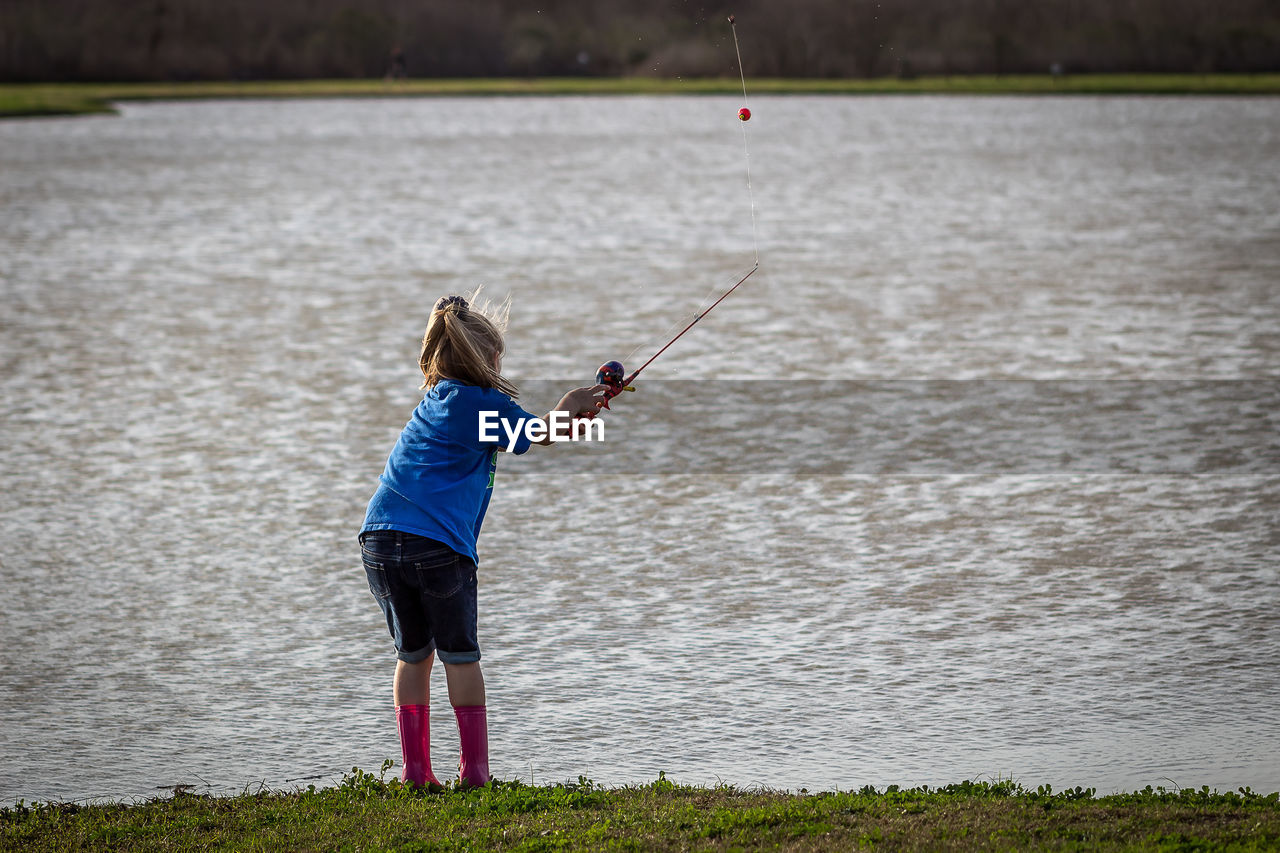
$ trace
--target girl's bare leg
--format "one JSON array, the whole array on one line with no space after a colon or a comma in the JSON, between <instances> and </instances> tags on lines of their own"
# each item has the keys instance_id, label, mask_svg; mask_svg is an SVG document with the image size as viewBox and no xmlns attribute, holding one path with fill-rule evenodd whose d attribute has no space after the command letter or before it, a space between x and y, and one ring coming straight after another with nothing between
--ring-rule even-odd
<instances>
[{"instance_id":1,"label":"girl's bare leg","mask_svg":"<svg viewBox=\"0 0 1280 853\"><path fill-rule=\"evenodd\" d=\"M397 661L393 690L395 706L410 705L429 705L429 682L434 657L434 653L420 663L407 663L401 660Z\"/></svg>"},{"instance_id":2,"label":"girl's bare leg","mask_svg":"<svg viewBox=\"0 0 1280 853\"><path fill-rule=\"evenodd\" d=\"M486 702L484 681L479 662L463 664L444 664L450 702L453 707L484 706Z\"/></svg>"}]
</instances>

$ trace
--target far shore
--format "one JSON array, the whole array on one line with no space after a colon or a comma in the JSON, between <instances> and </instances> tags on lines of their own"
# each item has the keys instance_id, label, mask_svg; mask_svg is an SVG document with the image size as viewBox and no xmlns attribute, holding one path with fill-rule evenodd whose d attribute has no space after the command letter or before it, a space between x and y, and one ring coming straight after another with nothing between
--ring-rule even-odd
<instances>
[{"instance_id":1,"label":"far shore","mask_svg":"<svg viewBox=\"0 0 1280 853\"><path fill-rule=\"evenodd\" d=\"M227 81L166 83L0 83L0 118L115 113L115 103L152 100L475 96L558 95L730 95L741 92L741 82L735 78L677 79L637 77L614 78L571 78L367 79L287 81ZM1280 73L1260 74L1132 74L932 76L913 78L833 79L748 79L748 95L796 94L801 95L1238 95L1280 96Z\"/></svg>"}]
</instances>

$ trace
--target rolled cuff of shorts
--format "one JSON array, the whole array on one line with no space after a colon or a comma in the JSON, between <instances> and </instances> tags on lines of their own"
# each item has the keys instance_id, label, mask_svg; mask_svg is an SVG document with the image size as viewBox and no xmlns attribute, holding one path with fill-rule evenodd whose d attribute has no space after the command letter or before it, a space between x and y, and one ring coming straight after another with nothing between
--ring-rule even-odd
<instances>
[{"instance_id":1,"label":"rolled cuff of shorts","mask_svg":"<svg viewBox=\"0 0 1280 853\"><path fill-rule=\"evenodd\" d=\"M434 642L419 650L411 652L397 652L397 658L407 663L419 663L427 659L436 650Z\"/></svg>"},{"instance_id":2,"label":"rolled cuff of shorts","mask_svg":"<svg viewBox=\"0 0 1280 853\"><path fill-rule=\"evenodd\" d=\"M461 664L474 663L480 661L481 657L481 650L477 650L458 652L448 652L441 650L437 650L437 655L442 663L454 665Z\"/></svg>"}]
</instances>

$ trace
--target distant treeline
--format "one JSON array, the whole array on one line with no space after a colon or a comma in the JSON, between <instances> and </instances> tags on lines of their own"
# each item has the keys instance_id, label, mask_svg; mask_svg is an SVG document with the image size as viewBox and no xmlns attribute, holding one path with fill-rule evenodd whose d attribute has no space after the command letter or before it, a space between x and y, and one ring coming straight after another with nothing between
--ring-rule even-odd
<instances>
[{"instance_id":1,"label":"distant treeline","mask_svg":"<svg viewBox=\"0 0 1280 853\"><path fill-rule=\"evenodd\" d=\"M727 14L735 13L747 75L786 77L866 77L926 74L1143 71L1243 72L1280 70L1280 2L1276 0L738 0L732 3L620 0L65 0L0 0L0 80L9 82L339 78L402 75L426 77L610 75L723 76L737 75Z\"/></svg>"}]
</instances>

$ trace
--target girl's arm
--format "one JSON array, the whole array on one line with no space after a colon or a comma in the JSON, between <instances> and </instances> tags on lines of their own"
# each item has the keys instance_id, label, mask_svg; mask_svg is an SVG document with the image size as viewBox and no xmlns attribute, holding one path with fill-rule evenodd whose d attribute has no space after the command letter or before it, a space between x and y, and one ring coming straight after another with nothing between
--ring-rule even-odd
<instances>
[{"instance_id":1,"label":"girl's arm","mask_svg":"<svg viewBox=\"0 0 1280 853\"><path fill-rule=\"evenodd\" d=\"M551 415L557 412L566 412L573 419L588 416L594 416L602 407L606 401L604 394L608 390L608 386L601 384L595 386L576 388L565 394L554 408L542 419L547 425L546 436L534 444L547 445L553 443ZM567 429L574 428L571 422Z\"/></svg>"},{"instance_id":2,"label":"girl's arm","mask_svg":"<svg viewBox=\"0 0 1280 853\"><path fill-rule=\"evenodd\" d=\"M553 435L555 421L552 416L562 412L568 416L556 419L560 421L560 433L566 433L563 438L568 438L567 430L573 429L572 419L586 416L594 416L605 403L608 386L600 385L573 389L562 397L558 404L545 417L522 420L520 430L526 437L531 434L525 431L532 427L543 435L540 439L531 441L531 444L548 445L558 438ZM496 449L505 452L508 448L499 443ZM512 407L520 411L513 403ZM504 420L503 429L507 428ZM486 427L482 424L482 430Z\"/></svg>"}]
</instances>

